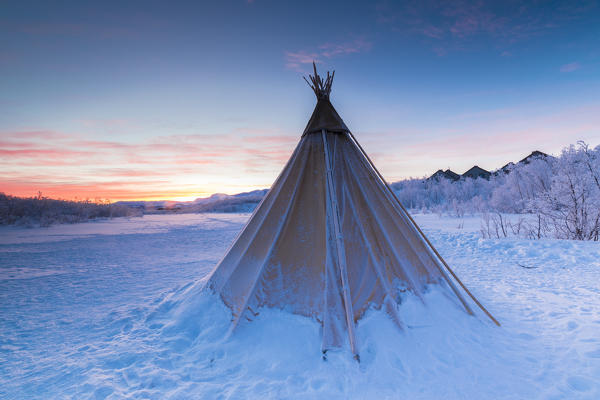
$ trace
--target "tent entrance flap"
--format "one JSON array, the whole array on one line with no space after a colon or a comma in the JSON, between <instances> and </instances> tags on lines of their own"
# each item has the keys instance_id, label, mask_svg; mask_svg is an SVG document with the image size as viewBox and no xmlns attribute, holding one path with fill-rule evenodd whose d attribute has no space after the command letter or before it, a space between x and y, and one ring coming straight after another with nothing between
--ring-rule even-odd
<instances>
[{"instance_id":1,"label":"tent entrance flap","mask_svg":"<svg viewBox=\"0 0 600 400\"><path fill-rule=\"evenodd\" d=\"M327 187L326 196L328 200L329 209L331 210L331 220L335 241L336 254L335 263L340 275L347 328L351 350L355 355L358 354L356 346L356 339L354 331L354 316L348 281L345 248L341 230L339 211L334 183L332 173L333 170L329 156L329 148L326 137L326 131L322 130L321 134L323 141Z\"/></svg>"}]
</instances>

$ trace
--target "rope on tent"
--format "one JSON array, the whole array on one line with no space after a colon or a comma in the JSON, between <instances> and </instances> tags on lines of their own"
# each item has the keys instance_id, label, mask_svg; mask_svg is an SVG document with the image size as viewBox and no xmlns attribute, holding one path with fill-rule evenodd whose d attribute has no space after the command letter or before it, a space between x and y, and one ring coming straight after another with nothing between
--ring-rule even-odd
<instances>
[{"instance_id":1,"label":"rope on tent","mask_svg":"<svg viewBox=\"0 0 600 400\"><path fill-rule=\"evenodd\" d=\"M371 166L403 211L409 218L414 227L415 227L431 249L462 288L486 315L498 326L500 326L500 324L489 312L475 297L467 288L454 272L435 248L416 223L412 217L401 203L387 182L375 166L373 162L353 135L349 130L348 132L353 140L357 145L362 153L368 161Z\"/></svg>"}]
</instances>

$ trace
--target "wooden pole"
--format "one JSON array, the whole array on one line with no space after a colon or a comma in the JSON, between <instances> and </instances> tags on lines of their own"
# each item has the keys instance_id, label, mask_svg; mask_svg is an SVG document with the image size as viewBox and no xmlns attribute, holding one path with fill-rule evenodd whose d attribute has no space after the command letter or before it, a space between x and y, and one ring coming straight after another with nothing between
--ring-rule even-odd
<instances>
[{"instance_id":1,"label":"wooden pole","mask_svg":"<svg viewBox=\"0 0 600 400\"><path fill-rule=\"evenodd\" d=\"M348 281L344 242L341 230L340 220L338 207L333 179L333 174L331 162L329 156L325 129L322 129L322 135L326 168L327 194L332 215L336 246L337 260L340 271L340 275L348 332L351 350L358 361L358 353L356 343L354 328L354 317Z\"/></svg>"}]
</instances>

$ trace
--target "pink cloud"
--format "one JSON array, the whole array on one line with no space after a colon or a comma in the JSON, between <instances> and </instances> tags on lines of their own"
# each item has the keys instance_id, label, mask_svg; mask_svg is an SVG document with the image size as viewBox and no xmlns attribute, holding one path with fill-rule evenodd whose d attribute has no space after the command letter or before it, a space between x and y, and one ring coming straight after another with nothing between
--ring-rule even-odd
<instances>
[{"instance_id":1,"label":"pink cloud","mask_svg":"<svg viewBox=\"0 0 600 400\"><path fill-rule=\"evenodd\" d=\"M167 176L171 173L167 170L143 169L138 169L130 167L124 167L122 168L98 168L94 169L92 173L97 176L102 177L115 178L113 179L128 178L152 177L154 178L158 177Z\"/></svg>"},{"instance_id":2,"label":"pink cloud","mask_svg":"<svg viewBox=\"0 0 600 400\"><path fill-rule=\"evenodd\" d=\"M296 70L300 70L302 65L306 64L310 64L314 61L315 62L319 62L319 54L314 52L310 53L301 50L296 52L285 52L286 68Z\"/></svg>"},{"instance_id":3,"label":"pink cloud","mask_svg":"<svg viewBox=\"0 0 600 400\"><path fill-rule=\"evenodd\" d=\"M327 43L319 46L319 50L323 57L331 58L342 55L352 54L370 50L372 44L363 38L359 38L351 42L342 43L338 44L334 43Z\"/></svg>"},{"instance_id":4,"label":"pink cloud","mask_svg":"<svg viewBox=\"0 0 600 400\"><path fill-rule=\"evenodd\" d=\"M228 188L254 188L236 183L242 174L247 181L270 182L273 174L283 166L298 139L296 135L279 135L269 131L260 135L260 130L247 129L251 134L239 132L217 135L173 135L150 138L140 142L130 143L108 140L88 139L79 135L71 135L49 131L3 132L0 142L0 172L1 190L10 194L30 195L38 190L64 198L92 196L108 197L112 199L146 198L161 193L161 197L183 197L182 190L195 187L194 193L210 193L216 191L224 191ZM118 186L128 187L126 189L114 190Z\"/></svg>"},{"instance_id":5,"label":"pink cloud","mask_svg":"<svg viewBox=\"0 0 600 400\"><path fill-rule=\"evenodd\" d=\"M276 144L278 145L283 144L287 145L294 144L298 142L298 135L289 136L291 135L263 135L261 136L254 136L244 137L243 140L248 143L260 144L262 146L266 144L271 145Z\"/></svg>"},{"instance_id":6,"label":"pink cloud","mask_svg":"<svg viewBox=\"0 0 600 400\"><path fill-rule=\"evenodd\" d=\"M14 148L7 148L4 146L0 147L0 155L1 157L0 166L4 164L17 165L32 165L32 163L48 166L59 166L76 165L84 161L88 162L96 157L94 152L76 149L63 149L55 147L41 147L34 144L20 143Z\"/></svg>"},{"instance_id":7,"label":"pink cloud","mask_svg":"<svg viewBox=\"0 0 600 400\"><path fill-rule=\"evenodd\" d=\"M165 194L174 198L187 196L190 192L182 190L180 187L165 185L157 188L157 181L115 182L85 183L60 183L48 181L32 181L22 182L4 179L0 176L0 186L5 193L26 197L35 196L39 190L43 195L52 198L77 199L93 199L97 198L108 199L115 201L120 200L126 200L134 198L145 199L152 199L165 198Z\"/></svg>"},{"instance_id":8,"label":"pink cloud","mask_svg":"<svg viewBox=\"0 0 600 400\"><path fill-rule=\"evenodd\" d=\"M129 129L137 126L131 121L126 119L85 119L81 121L82 125L87 128L98 128L110 132L121 129Z\"/></svg>"},{"instance_id":9,"label":"pink cloud","mask_svg":"<svg viewBox=\"0 0 600 400\"><path fill-rule=\"evenodd\" d=\"M519 41L542 35L565 24L569 23L587 13L596 11L597 5L590 3L579 6L570 4L562 7L552 7L542 13L536 5L524 3L516 7L497 7L494 2L474 1L465 1L441 2L434 0L425 0L417 2L381 2L376 8L378 22L389 26L391 30L403 33L412 33L419 36L441 56L452 50L464 51L477 44L471 39L478 37L485 37L500 47L505 47ZM434 42L443 42L442 46Z\"/></svg>"},{"instance_id":10,"label":"pink cloud","mask_svg":"<svg viewBox=\"0 0 600 400\"><path fill-rule=\"evenodd\" d=\"M426 25L428 26L423 27L421 33L422 31L422 34L429 37L438 39L442 38L444 34L444 30L438 27L431 25Z\"/></svg>"},{"instance_id":11,"label":"pink cloud","mask_svg":"<svg viewBox=\"0 0 600 400\"><path fill-rule=\"evenodd\" d=\"M310 65L313 61L317 63L321 62L324 58L328 59L351 54L355 54L370 50L372 46L372 43L361 37L360 37L352 41L337 43L328 42L321 45L314 51L308 51L302 50L295 52L285 52L286 68L302 72L305 65Z\"/></svg>"},{"instance_id":12,"label":"pink cloud","mask_svg":"<svg viewBox=\"0 0 600 400\"><path fill-rule=\"evenodd\" d=\"M32 130L30 131L8 132L3 132L1 133L3 137L9 137L13 139L62 139L70 137L63 133L58 132L50 130Z\"/></svg>"},{"instance_id":13,"label":"pink cloud","mask_svg":"<svg viewBox=\"0 0 600 400\"><path fill-rule=\"evenodd\" d=\"M577 62L573 62L564 65L560 67L560 72L572 72L577 70L581 68L581 65Z\"/></svg>"}]
</instances>

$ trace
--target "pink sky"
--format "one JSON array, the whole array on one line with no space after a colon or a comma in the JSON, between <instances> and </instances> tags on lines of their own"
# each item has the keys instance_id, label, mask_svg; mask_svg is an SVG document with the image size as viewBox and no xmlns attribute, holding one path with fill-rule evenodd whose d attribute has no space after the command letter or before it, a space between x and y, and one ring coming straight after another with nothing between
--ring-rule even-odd
<instances>
[{"instance_id":1,"label":"pink sky","mask_svg":"<svg viewBox=\"0 0 600 400\"><path fill-rule=\"evenodd\" d=\"M39 190L48 197L122 200L141 199L193 199L217 192L234 193L270 187L294 148L315 104L314 96L302 79L316 62L321 72L336 69L331 102L389 181L428 175L443 167L462 173L475 164L490 171L536 150L557 154L564 147L583 139L593 146L600 144L600 56L598 49L600 6L597 2L521 2L518 8L489 1L463 2L324 2L309 0L303 3L254 1L226 2L151 2L140 8L113 2L68 1L64 4L4 2L0 31L0 192L21 196L35 196ZM325 24L318 16L337 15Z\"/></svg>"},{"instance_id":2,"label":"pink sky","mask_svg":"<svg viewBox=\"0 0 600 400\"><path fill-rule=\"evenodd\" d=\"M5 193L20 196L34 196L39 190L47 197L71 199L99 198L112 200L153 199L169 199L188 200L218 192L235 193L269 187L285 163L299 139L299 134L262 133L254 129L219 135L182 135L156 136L143 140L129 141L91 139L84 134L69 134L52 131L2 132L0 142L0 186ZM596 130L600 123L600 106L591 106L569 108L557 113L543 114L523 119L519 110L501 110L483 115L457 115L452 124L447 126L445 134L406 133L403 128L386 133L369 132L356 134L388 180L393 181L412 176L429 175L439 168L451 168L460 174L474 164L490 170L519 159L536 149L556 154L563 147L582 139L595 146L600 138Z\"/></svg>"},{"instance_id":3,"label":"pink sky","mask_svg":"<svg viewBox=\"0 0 600 400\"><path fill-rule=\"evenodd\" d=\"M149 199L190 199L209 195L215 192L233 193L267 187L271 184L277 169L281 167L293 149L296 139L292 136L260 135L177 135L157 137L144 141L129 143L114 141L89 140L83 135L70 135L49 131L29 131L25 132L2 132L0 143L0 167L4 171L0 177L0 186L4 192L19 196L31 196L40 191L47 197L71 199L100 198L114 200Z\"/></svg>"}]
</instances>

